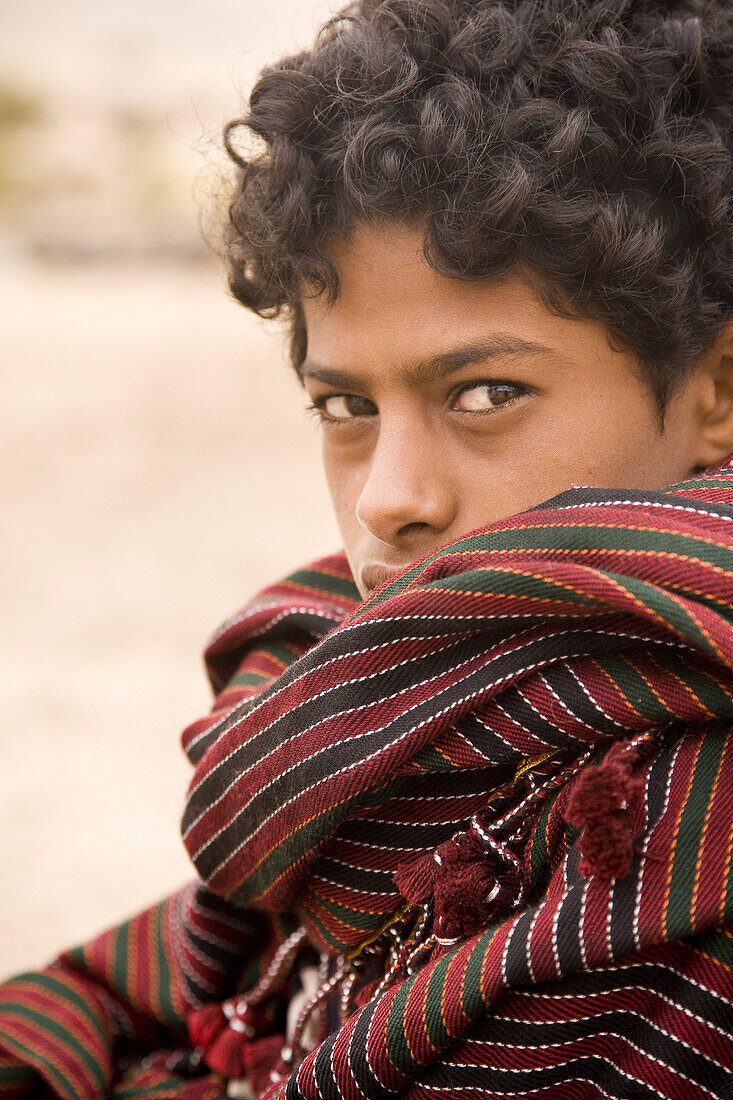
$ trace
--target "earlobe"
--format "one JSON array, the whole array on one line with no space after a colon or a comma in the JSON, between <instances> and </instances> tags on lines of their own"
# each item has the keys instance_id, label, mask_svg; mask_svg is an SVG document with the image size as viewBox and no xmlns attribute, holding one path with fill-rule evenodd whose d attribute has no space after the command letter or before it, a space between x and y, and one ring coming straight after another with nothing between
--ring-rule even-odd
<instances>
[{"instance_id":1,"label":"earlobe","mask_svg":"<svg viewBox=\"0 0 733 1100\"><path fill-rule=\"evenodd\" d=\"M696 391L697 420L698 424L696 436L694 461L697 466L707 467L723 459L733 451L733 319L726 326L718 339L699 365L694 383Z\"/></svg>"}]
</instances>

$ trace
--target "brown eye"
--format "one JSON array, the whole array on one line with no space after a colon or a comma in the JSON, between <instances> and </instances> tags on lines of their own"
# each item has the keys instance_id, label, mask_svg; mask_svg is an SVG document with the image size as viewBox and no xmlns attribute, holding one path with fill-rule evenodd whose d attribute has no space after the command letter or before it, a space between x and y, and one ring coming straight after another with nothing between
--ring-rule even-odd
<instances>
[{"instance_id":1,"label":"brown eye","mask_svg":"<svg viewBox=\"0 0 733 1100\"><path fill-rule=\"evenodd\" d=\"M376 408L372 402L365 398L354 395L340 394L320 398L315 404L326 420L337 421L347 420L362 416L372 416L377 412Z\"/></svg>"},{"instance_id":2,"label":"brown eye","mask_svg":"<svg viewBox=\"0 0 733 1100\"><path fill-rule=\"evenodd\" d=\"M466 388L459 393L454 402L453 408L466 412L489 412L521 395L523 391L519 387L506 383L480 383Z\"/></svg>"}]
</instances>

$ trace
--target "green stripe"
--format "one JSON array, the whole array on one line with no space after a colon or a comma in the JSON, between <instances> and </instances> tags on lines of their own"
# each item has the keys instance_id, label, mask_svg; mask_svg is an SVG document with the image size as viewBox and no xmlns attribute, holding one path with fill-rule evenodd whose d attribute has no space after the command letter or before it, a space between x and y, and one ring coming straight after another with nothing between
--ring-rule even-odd
<instances>
[{"instance_id":1,"label":"green stripe","mask_svg":"<svg viewBox=\"0 0 733 1100\"><path fill-rule=\"evenodd\" d=\"M361 597L353 580L310 569L301 569L288 576L287 582L300 585L314 589L320 594L333 595L359 602Z\"/></svg>"},{"instance_id":2,"label":"green stripe","mask_svg":"<svg viewBox=\"0 0 733 1100\"><path fill-rule=\"evenodd\" d=\"M101 1009L95 1001L83 996L73 987L52 974L45 972L32 972L19 975L12 980L35 986L44 993L58 996L77 1008L85 1017L89 1024L94 1028L101 1040L105 1040L107 1035L107 1029L104 1023L104 1017Z\"/></svg>"},{"instance_id":3,"label":"green stripe","mask_svg":"<svg viewBox=\"0 0 733 1100\"><path fill-rule=\"evenodd\" d=\"M597 665L603 669L623 693L629 704L653 725L677 719L679 713L671 711L661 700L654 690L654 671L651 684L623 655L613 654L596 658ZM654 660L664 669L680 678L712 716L727 721L733 720L733 699L713 677L690 667L682 655L661 647L653 653Z\"/></svg>"},{"instance_id":4,"label":"green stripe","mask_svg":"<svg viewBox=\"0 0 733 1100\"><path fill-rule=\"evenodd\" d=\"M463 553L476 551L539 550L548 559L554 551L563 553L582 550L659 551L667 555L671 552L677 556L699 558L704 561L722 565L733 558L733 552L728 547L710 542L694 534L644 526L620 525L615 519L607 524L588 523L573 512L564 523L550 525L538 523L535 527L522 524L506 529L481 531L438 551L429 561L434 560L444 554ZM644 507L638 509L639 520L644 523ZM689 506L685 500L683 507Z\"/></svg>"},{"instance_id":5,"label":"green stripe","mask_svg":"<svg viewBox=\"0 0 733 1100\"><path fill-rule=\"evenodd\" d=\"M690 941L690 945L696 950L727 968L729 970L733 970L733 938L721 931L713 929L695 937Z\"/></svg>"},{"instance_id":6,"label":"green stripe","mask_svg":"<svg viewBox=\"0 0 733 1100\"><path fill-rule=\"evenodd\" d=\"M334 934L310 908L307 896L301 910L308 917L308 923L315 931L320 939L340 953L345 949L343 934ZM390 913L380 915L379 920L374 920L372 924L366 931L370 933L374 933L390 920ZM346 921L347 926L351 925L352 921Z\"/></svg>"},{"instance_id":7,"label":"green stripe","mask_svg":"<svg viewBox=\"0 0 733 1100\"><path fill-rule=\"evenodd\" d=\"M679 822L676 844L673 851L669 890L669 899L664 921L665 939L676 940L689 935L694 931L692 920L692 905L697 859L701 848L703 831L706 821L713 789L727 740L721 730L711 732L704 737L696 762L687 798Z\"/></svg>"},{"instance_id":8,"label":"green stripe","mask_svg":"<svg viewBox=\"0 0 733 1100\"><path fill-rule=\"evenodd\" d=\"M132 1084L125 1087L116 1087L114 1093L114 1100L141 1100L163 1093L169 1098L175 1096L184 1096L188 1094L188 1086L179 1075L171 1075L164 1071L159 1071L165 1074L154 1083L150 1083L149 1072L145 1074L145 1083L141 1085ZM213 1084L222 1080L221 1089L215 1093L207 1091L206 1096L210 1098L220 1097L224 1100L226 1094L224 1082L219 1076L210 1072L204 1077L198 1077L195 1082L196 1088L195 1097L202 1097L201 1086L209 1081Z\"/></svg>"},{"instance_id":9,"label":"green stripe","mask_svg":"<svg viewBox=\"0 0 733 1100\"><path fill-rule=\"evenodd\" d=\"M456 766L442 753L437 750L433 745L426 745L415 756L412 762L416 767L432 773L437 772L451 772L456 770Z\"/></svg>"},{"instance_id":10,"label":"green stripe","mask_svg":"<svg viewBox=\"0 0 733 1100\"><path fill-rule=\"evenodd\" d=\"M289 666L294 660L299 658L300 652L296 647L287 645L275 641L271 642L265 642L258 645L258 650L263 651L275 660L283 663L284 665Z\"/></svg>"},{"instance_id":11,"label":"green stripe","mask_svg":"<svg viewBox=\"0 0 733 1100\"><path fill-rule=\"evenodd\" d=\"M129 1000L129 951L128 947L129 933L129 921L116 929L114 939L114 949L113 976L116 988L124 992Z\"/></svg>"},{"instance_id":12,"label":"green stripe","mask_svg":"<svg viewBox=\"0 0 733 1100\"><path fill-rule=\"evenodd\" d=\"M402 775L398 775L382 783L381 786L363 792L363 799L362 806L366 808L376 808L381 806L392 799L399 797L405 782L409 777Z\"/></svg>"},{"instance_id":13,"label":"green stripe","mask_svg":"<svg viewBox=\"0 0 733 1100\"><path fill-rule=\"evenodd\" d=\"M428 565L441 556L440 550L426 560L411 568L402 576L389 584L376 596L370 598L365 605L371 608L378 606L406 589L415 579L421 575Z\"/></svg>"},{"instance_id":14,"label":"green stripe","mask_svg":"<svg viewBox=\"0 0 733 1100\"><path fill-rule=\"evenodd\" d=\"M230 897L238 904L245 905L265 894L278 879L315 849L324 836L330 835L355 807L363 802L363 792L357 792L352 797L341 802L335 807L329 807L313 818L296 828L294 832L285 837L268 854L254 871L244 879Z\"/></svg>"},{"instance_id":15,"label":"green stripe","mask_svg":"<svg viewBox=\"0 0 733 1100\"><path fill-rule=\"evenodd\" d=\"M3 1015L14 1017L33 1027L41 1036L47 1034L57 1038L66 1050L67 1055L72 1054L79 1068L84 1067L100 1089L105 1090L110 1077L101 1063L94 1058L69 1030L52 1017L43 1015L23 1004L4 1003L2 1007Z\"/></svg>"},{"instance_id":16,"label":"green stripe","mask_svg":"<svg viewBox=\"0 0 733 1100\"><path fill-rule=\"evenodd\" d=\"M22 1087L27 1088L32 1086L35 1080L37 1082L37 1072L29 1066L19 1064L14 1066L10 1065L0 1066L0 1085L4 1089L11 1087Z\"/></svg>"},{"instance_id":17,"label":"green stripe","mask_svg":"<svg viewBox=\"0 0 733 1100\"><path fill-rule=\"evenodd\" d=\"M482 971L485 953L498 925L493 925L481 938L470 954L466 963L462 994L462 1009L468 1019L475 1020L484 1006L480 995Z\"/></svg>"},{"instance_id":18,"label":"green stripe","mask_svg":"<svg viewBox=\"0 0 733 1100\"><path fill-rule=\"evenodd\" d=\"M258 645L258 651L262 653L287 667L300 657L300 652L294 647L272 641L274 642L264 642ZM263 673L248 671L234 675L227 683L227 687L238 686L258 686L263 683L269 683L272 678L271 673Z\"/></svg>"},{"instance_id":19,"label":"green stripe","mask_svg":"<svg viewBox=\"0 0 733 1100\"><path fill-rule=\"evenodd\" d=\"M554 553L577 553L584 549L625 552L660 552L666 556L675 555L681 560L692 558L722 569L729 573L733 572L733 552L727 547L689 535L644 528L627 528L569 523L563 526L543 527L521 527L509 530L484 532L459 541L448 548L447 553L456 553L486 550L502 552L513 550L539 551L542 560L551 560ZM490 565L485 569L469 570L456 576L442 577L428 583L430 588L454 589L459 583L462 590L475 591L517 592L518 579L498 566L494 569ZM397 594L422 575L429 565L447 552L443 548L385 588L378 598L370 603L376 605ZM675 590L694 596L696 602L713 607L731 618L731 607L727 600L708 593L699 594L686 587L681 579L674 582ZM662 599L661 589L608 570L607 574L632 591L657 592ZM542 582L521 578L522 591L532 595L552 591L541 586ZM586 595L565 588L566 599L582 604L595 602ZM556 591L562 591L563 587L558 581ZM679 610L674 619L681 622ZM531 569L531 557L526 566ZM536 590L531 585L540 585Z\"/></svg>"},{"instance_id":20,"label":"green stripe","mask_svg":"<svg viewBox=\"0 0 733 1100\"><path fill-rule=\"evenodd\" d=\"M666 724L674 717L652 689L646 680L623 656L610 655L596 658L598 664L612 679L616 687L620 690L630 706L636 711L651 725Z\"/></svg>"},{"instance_id":21,"label":"green stripe","mask_svg":"<svg viewBox=\"0 0 733 1100\"><path fill-rule=\"evenodd\" d=\"M399 987L390 1007L385 1030L385 1043L388 1057L401 1072L407 1075L413 1075L420 1067L420 1063L415 1060L410 1051L406 1041L404 1026L404 1018L408 997L416 979L412 978Z\"/></svg>"},{"instance_id":22,"label":"green stripe","mask_svg":"<svg viewBox=\"0 0 733 1100\"><path fill-rule=\"evenodd\" d=\"M87 944L81 944L65 952L65 957L66 957L72 960L82 969L86 972L89 970L86 959L86 950L89 945Z\"/></svg>"},{"instance_id":23,"label":"green stripe","mask_svg":"<svg viewBox=\"0 0 733 1100\"><path fill-rule=\"evenodd\" d=\"M671 494L677 493L683 490L698 490L702 488L708 488L721 489L721 479L717 477L706 478L702 477L689 478L666 488L665 492ZM717 507L721 507L725 511L731 509L721 502L710 502ZM707 503L707 500L701 503Z\"/></svg>"},{"instance_id":24,"label":"green stripe","mask_svg":"<svg viewBox=\"0 0 733 1100\"><path fill-rule=\"evenodd\" d=\"M272 680L271 676L263 673L248 672L241 673L231 678L226 685L227 688L236 687L259 687L262 683L267 684Z\"/></svg>"},{"instance_id":25,"label":"green stripe","mask_svg":"<svg viewBox=\"0 0 733 1100\"><path fill-rule=\"evenodd\" d=\"M696 619L683 601L660 588L635 578L609 572L606 575L651 611L669 628L675 631L699 649L719 659L718 650L709 640L698 624ZM730 616L730 605L727 609Z\"/></svg>"},{"instance_id":26,"label":"green stripe","mask_svg":"<svg viewBox=\"0 0 733 1100\"><path fill-rule=\"evenodd\" d=\"M155 941L153 948L156 952L156 959L159 969L159 978L157 991L161 1009L161 1015L164 1022L171 1024L181 1024L185 1022L177 1012L174 1006L172 998L172 980L166 951L163 924L166 902L157 906L155 913Z\"/></svg>"},{"instance_id":27,"label":"green stripe","mask_svg":"<svg viewBox=\"0 0 733 1100\"><path fill-rule=\"evenodd\" d=\"M444 1022L442 1008L447 972L453 956L449 954L440 959L431 974L428 983L425 1007L425 1030L430 1043L438 1050L444 1050L453 1038L446 1030Z\"/></svg>"},{"instance_id":28,"label":"green stripe","mask_svg":"<svg viewBox=\"0 0 733 1100\"><path fill-rule=\"evenodd\" d=\"M503 918L487 929L476 943L471 952L466 969L467 975L463 999L464 1007L467 1017L473 1021L485 1013L486 1009L482 976L486 957L496 935L506 924L506 918ZM476 976L475 981L468 982L468 972Z\"/></svg>"},{"instance_id":29,"label":"green stripe","mask_svg":"<svg viewBox=\"0 0 733 1100\"><path fill-rule=\"evenodd\" d=\"M545 576L526 576L520 562L516 568L500 566L463 572L431 581L428 586L431 591L457 591L485 595L519 595L523 598L590 607L597 606L596 596L579 591L573 586L553 577ZM548 614L544 608L541 613Z\"/></svg>"},{"instance_id":30,"label":"green stripe","mask_svg":"<svg viewBox=\"0 0 733 1100\"><path fill-rule=\"evenodd\" d=\"M54 1087L59 1090L59 1095L70 1097L74 1100L78 1100L78 1095L67 1078L40 1053L15 1037L3 1034L3 1043L12 1055L27 1058L33 1065L38 1067L33 1073L33 1080L37 1080L38 1075L44 1072L54 1083Z\"/></svg>"},{"instance_id":31,"label":"green stripe","mask_svg":"<svg viewBox=\"0 0 733 1100\"><path fill-rule=\"evenodd\" d=\"M733 698L708 671L692 666L687 655L673 648L655 649L653 656L655 662L666 671L680 679L686 688L716 717L733 719Z\"/></svg>"},{"instance_id":32,"label":"green stripe","mask_svg":"<svg viewBox=\"0 0 733 1100\"><path fill-rule=\"evenodd\" d=\"M652 528L620 526L614 522L609 525L588 524L571 520L559 526L520 527L505 531L492 531L478 534L475 549L504 550L540 550L543 558L551 558L553 551L570 552L586 549L606 551L654 553L658 552L668 557L673 555L679 558L693 558L733 571L733 552L729 547L708 541L696 535ZM640 508L639 515L643 523L643 512Z\"/></svg>"},{"instance_id":33,"label":"green stripe","mask_svg":"<svg viewBox=\"0 0 733 1100\"><path fill-rule=\"evenodd\" d=\"M547 799L542 807L536 824L533 829L529 854L529 867L530 887L533 893L545 888L548 884L549 873L548 826L549 816L561 792L557 791ZM568 847L573 843L574 838L568 834L571 827L565 825Z\"/></svg>"},{"instance_id":34,"label":"green stripe","mask_svg":"<svg viewBox=\"0 0 733 1100\"><path fill-rule=\"evenodd\" d=\"M313 890L308 899L308 908L311 913L310 905L314 900L340 923L359 931L370 932L376 927L380 926L390 919L390 912L379 912L375 911L369 912L351 907L324 897ZM321 923L318 918L313 914L314 921Z\"/></svg>"}]
</instances>

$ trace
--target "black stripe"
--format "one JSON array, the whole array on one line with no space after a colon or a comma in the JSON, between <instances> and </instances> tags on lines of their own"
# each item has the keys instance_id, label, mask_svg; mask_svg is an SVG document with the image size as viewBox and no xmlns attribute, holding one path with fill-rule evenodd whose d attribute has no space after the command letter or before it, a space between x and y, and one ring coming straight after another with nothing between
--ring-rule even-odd
<instances>
[{"instance_id":1,"label":"black stripe","mask_svg":"<svg viewBox=\"0 0 733 1100\"><path fill-rule=\"evenodd\" d=\"M384 871L370 870L350 865L326 858L321 858L315 864L311 874L316 878L320 877L339 886L367 893L386 894L392 895L396 893L396 888L391 873ZM318 882L314 882L315 893L319 892Z\"/></svg>"},{"instance_id":2,"label":"black stripe","mask_svg":"<svg viewBox=\"0 0 733 1100\"><path fill-rule=\"evenodd\" d=\"M636 947L634 932L634 921L638 914L636 903L636 896L643 865L637 855L634 860L630 873L622 879L614 879L611 895L611 905L609 935L613 958L620 958L634 951Z\"/></svg>"},{"instance_id":3,"label":"black stripe","mask_svg":"<svg viewBox=\"0 0 733 1100\"><path fill-rule=\"evenodd\" d=\"M345 755L351 750L351 763L356 764L379 753L396 738L424 722L427 728L437 709L442 710L440 726L448 726L456 715L452 708L476 706L475 693L487 692L491 686L510 677L527 665L541 665L548 661L560 659L558 637L554 634L529 643L519 651L494 659L489 666L481 667L462 680L427 698L378 731L371 731L357 740L348 738L349 717L345 715L340 740L317 756L295 765L289 773L275 778L271 787L257 793L249 804L196 857L197 870L204 879L208 878L248 836L256 822L278 805L298 797L302 790L340 771L346 763ZM247 764L243 757L258 755L258 748L250 741L235 753L226 766L209 775L188 803L183 828L204 810ZM614 645L606 635L588 629L563 635L563 656L608 652ZM288 732L281 727L289 721L291 731L296 718L288 713L268 733L268 744ZM375 699L375 683L368 682L349 687L353 694L359 688L358 706L362 706L364 694L371 701ZM303 728L305 714L317 704L323 710L324 699L304 705L297 715L298 728ZM485 639L470 639L472 656L484 649ZM376 701L383 701L385 686L394 690L401 685L387 682L376 694ZM385 778L381 768L375 768L372 780L375 787ZM419 678L423 680L425 664L440 659L439 655L420 663ZM344 815L349 812L348 802L342 802L340 812ZM630 644L626 639L615 639L620 647ZM333 713L331 698L326 709L329 715ZM336 814L331 825L336 828Z\"/></svg>"},{"instance_id":4,"label":"black stripe","mask_svg":"<svg viewBox=\"0 0 733 1100\"><path fill-rule=\"evenodd\" d=\"M580 940L581 915L584 887L584 880L578 876L579 881L569 889L562 903L561 913L557 925L557 952L561 974L572 973L582 970L583 964ZM578 851L574 849L568 855L568 878L572 883L580 857Z\"/></svg>"},{"instance_id":5,"label":"black stripe","mask_svg":"<svg viewBox=\"0 0 733 1100\"><path fill-rule=\"evenodd\" d=\"M525 759L525 754L509 745L496 733L486 726L475 714L471 713L461 718L456 724L457 731L465 738L469 745L489 761L514 766L521 760Z\"/></svg>"},{"instance_id":6,"label":"black stripe","mask_svg":"<svg viewBox=\"0 0 733 1100\"><path fill-rule=\"evenodd\" d=\"M568 743L568 736L534 709L523 697L517 688L510 688L502 693L499 702L502 710L514 721L530 733L549 745L558 748L565 747Z\"/></svg>"},{"instance_id":7,"label":"black stripe","mask_svg":"<svg viewBox=\"0 0 733 1100\"><path fill-rule=\"evenodd\" d=\"M583 722L602 735L618 735L620 727L618 723L606 716L600 708L593 703L564 663L559 662L547 668L543 674L547 683L558 696L564 705Z\"/></svg>"},{"instance_id":8,"label":"black stripe","mask_svg":"<svg viewBox=\"0 0 733 1100\"><path fill-rule=\"evenodd\" d=\"M730 519L733 514L733 506L725 503L698 499L694 497L682 496L677 497L673 492L585 487L579 487L566 490L554 497L525 511L531 512L557 508L568 508L571 513L576 510L574 506L587 504L612 505L620 500L652 506L656 504L679 506L690 512L698 512L716 518ZM573 523L572 518L568 517L568 522L572 530Z\"/></svg>"},{"instance_id":9,"label":"black stripe","mask_svg":"<svg viewBox=\"0 0 733 1100\"><path fill-rule=\"evenodd\" d=\"M556 981L544 983L536 995L550 998L556 996L566 997L585 996L606 992L646 989L675 1001L691 1012L723 1029L725 1033L733 1036L733 1005L687 977L683 973L661 963L639 961L623 967L615 966L605 970L592 971L571 975Z\"/></svg>"},{"instance_id":10,"label":"black stripe","mask_svg":"<svg viewBox=\"0 0 733 1100\"><path fill-rule=\"evenodd\" d=\"M339 827L339 839L348 840L361 844L366 843L389 849L405 849L409 855L412 850L432 849L451 837L457 830L457 823L399 823L370 821L366 831L362 819L346 819Z\"/></svg>"},{"instance_id":11,"label":"black stripe","mask_svg":"<svg viewBox=\"0 0 733 1100\"><path fill-rule=\"evenodd\" d=\"M511 988L533 983L529 967L527 942L532 922L537 910L537 906L533 906L522 914L511 933L509 945L506 954L505 968L507 981Z\"/></svg>"},{"instance_id":12,"label":"black stripe","mask_svg":"<svg viewBox=\"0 0 733 1100\"><path fill-rule=\"evenodd\" d=\"M219 970L213 963L217 963L226 968L231 968L243 957L244 951L236 946L225 947L211 942L200 935L190 927L186 925L184 932L187 940L205 959L209 960L214 970Z\"/></svg>"}]
</instances>

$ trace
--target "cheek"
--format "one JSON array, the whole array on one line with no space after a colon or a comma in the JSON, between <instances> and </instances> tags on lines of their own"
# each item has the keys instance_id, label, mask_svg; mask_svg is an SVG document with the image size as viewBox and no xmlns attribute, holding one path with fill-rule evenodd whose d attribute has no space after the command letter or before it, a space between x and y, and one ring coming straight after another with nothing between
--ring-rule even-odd
<instances>
[{"instance_id":1,"label":"cheek","mask_svg":"<svg viewBox=\"0 0 733 1100\"><path fill-rule=\"evenodd\" d=\"M457 447L452 466L459 476L463 527L473 527L531 508L575 485L585 485L651 488L676 480L676 467L668 470L660 460L660 432L655 406L645 399L606 390L601 401L595 393L587 402L577 393L532 407L523 423L497 440L479 440L462 455Z\"/></svg>"},{"instance_id":2,"label":"cheek","mask_svg":"<svg viewBox=\"0 0 733 1100\"><path fill-rule=\"evenodd\" d=\"M626 386L613 389L602 395L604 400L591 400L575 408L571 417L560 414L542 435L543 445L535 456L537 477L555 492L576 484L626 488L656 488L670 483L685 475L687 449L684 430L662 431L656 404L651 396L631 381Z\"/></svg>"},{"instance_id":3,"label":"cheek","mask_svg":"<svg viewBox=\"0 0 733 1100\"><path fill-rule=\"evenodd\" d=\"M356 517L356 507L361 490L362 479L357 464L346 460L343 450L331 444L325 435L322 444L322 457L324 470L335 516L347 553L354 534L358 529L358 521Z\"/></svg>"},{"instance_id":4,"label":"cheek","mask_svg":"<svg viewBox=\"0 0 733 1100\"><path fill-rule=\"evenodd\" d=\"M648 396L636 394L630 385L628 394L613 392L603 405L590 404L585 415L579 415L575 427L568 431L566 438L569 459L575 465L587 471L590 479L597 483L615 484L628 486L641 475L657 450L661 438L660 427L656 407Z\"/></svg>"}]
</instances>

